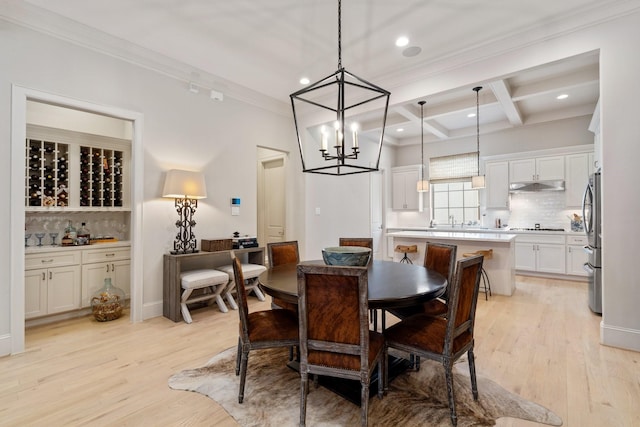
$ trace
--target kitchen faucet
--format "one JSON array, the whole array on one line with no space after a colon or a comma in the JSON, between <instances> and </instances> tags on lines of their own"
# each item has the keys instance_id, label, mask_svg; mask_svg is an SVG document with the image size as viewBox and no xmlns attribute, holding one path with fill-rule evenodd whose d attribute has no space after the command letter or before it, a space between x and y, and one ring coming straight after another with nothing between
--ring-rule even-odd
<instances>
[{"instance_id":1,"label":"kitchen faucet","mask_svg":"<svg viewBox=\"0 0 640 427\"><path fill-rule=\"evenodd\" d=\"M455 219L454 215L449 215L449 220L451 224L452 227L456 226L455 225Z\"/></svg>"}]
</instances>

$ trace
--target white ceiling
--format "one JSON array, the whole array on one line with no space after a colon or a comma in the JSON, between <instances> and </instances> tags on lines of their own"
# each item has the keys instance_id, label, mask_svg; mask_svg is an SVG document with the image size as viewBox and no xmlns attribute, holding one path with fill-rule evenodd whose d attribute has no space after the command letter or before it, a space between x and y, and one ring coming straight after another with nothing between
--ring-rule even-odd
<instances>
[{"instance_id":1,"label":"white ceiling","mask_svg":"<svg viewBox=\"0 0 640 427\"><path fill-rule=\"evenodd\" d=\"M265 99L288 106L290 93L302 88L298 80L304 75L313 82L334 72L338 66L337 31L337 0L120 0L98 1L74 0L0 0L7 6L0 16L37 27L70 40L126 57L136 56L141 61L159 68L171 63L174 70L179 70L185 82L191 81L201 89L228 93L239 87L257 92ZM342 65L350 71L392 92L406 81L417 78L425 67L507 40L539 39L585 27L640 7L635 2L615 0L344 0L342 7ZM486 131L592 114L598 98L598 54L593 53L508 76L496 76L480 93L480 126ZM428 96L426 108L425 142L475 134L475 119L466 117L475 107L475 94L469 86L458 90ZM420 134L418 101L422 94L416 93L415 99L402 104L392 104L385 133L394 144L413 143ZM420 54L409 57L393 43L399 35L409 36L411 49L420 48ZM570 97L560 102L554 97L562 92ZM398 126L406 129L401 135L395 131Z\"/></svg>"}]
</instances>

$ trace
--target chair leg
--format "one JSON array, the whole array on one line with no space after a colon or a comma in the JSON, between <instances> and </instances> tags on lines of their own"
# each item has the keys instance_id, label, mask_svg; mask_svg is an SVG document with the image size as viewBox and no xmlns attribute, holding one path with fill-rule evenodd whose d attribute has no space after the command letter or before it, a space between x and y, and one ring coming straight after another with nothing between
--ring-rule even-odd
<instances>
[{"instance_id":1,"label":"chair leg","mask_svg":"<svg viewBox=\"0 0 640 427\"><path fill-rule=\"evenodd\" d=\"M237 353L236 362L236 366L235 375L238 376L240 372L241 361L242 349L242 345L240 337L238 339Z\"/></svg>"},{"instance_id":2,"label":"chair leg","mask_svg":"<svg viewBox=\"0 0 640 427\"><path fill-rule=\"evenodd\" d=\"M447 387L450 412L451 421L453 426L457 426L457 417L455 405L455 401L453 381L452 366L452 362L448 360L443 363L445 370L446 381Z\"/></svg>"},{"instance_id":3,"label":"chair leg","mask_svg":"<svg viewBox=\"0 0 640 427\"><path fill-rule=\"evenodd\" d=\"M385 367L382 360L381 359L378 363L378 399L382 399L384 395L384 384L386 380L386 374L384 369ZM387 354L383 353L383 357L384 357L386 361L386 355Z\"/></svg>"},{"instance_id":4,"label":"chair leg","mask_svg":"<svg viewBox=\"0 0 640 427\"><path fill-rule=\"evenodd\" d=\"M215 300L221 312L226 313L228 312L228 309L224 301L220 295L216 295Z\"/></svg>"},{"instance_id":5,"label":"chair leg","mask_svg":"<svg viewBox=\"0 0 640 427\"><path fill-rule=\"evenodd\" d=\"M225 296L228 302L230 307L234 310L238 310L238 308L237 304L234 299L231 293L231 290L230 290L226 292Z\"/></svg>"},{"instance_id":6,"label":"chair leg","mask_svg":"<svg viewBox=\"0 0 640 427\"><path fill-rule=\"evenodd\" d=\"M240 374L240 380L238 400L240 404L243 402L246 377L247 368L249 352L248 348L243 348L242 351L241 365Z\"/></svg>"},{"instance_id":7,"label":"chair leg","mask_svg":"<svg viewBox=\"0 0 640 427\"><path fill-rule=\"evenodd\" d=\"M367 427L368 423L368 413L369 391L369 381L367 377L367 380L362 382L361 383L361 427Z\"/></svg>"},{"instance_id":8,"label":"chair leg","mask_svg":"<svg viewBox=\"0 0 640 427\"><path fill-rule=\"evenodd\" d=\"M189 311L186 302L193 291L193 289L185 289L181 297L181 311L184 321L189 324L192 323L192 319Z\"/></svg>"},{"instance_id":9,"label":"chair leg","mask_svg":"<svg viewBox=\"0 0 640 427\"><path fill-rule=\"evenodd\" d=\"M251 289L254 293L259 301L265 301L265 297L259 287L260 283L258 278L254 279L252 280L254 280L254 284L252 285Z\"/></svg>"},{"instance_id":10,"label":"chair leg","mask_svg":"<svg viewBox=\"0 0 640 427\"><path fill-rule=\"evenodd\" d=\"M478 394L476 374L475 363L473 348L468 350L468 359L470 374L472 392L474 400L478 400Z\"/></svg>"},{"instance_id":11,"label":"chair leg","mask_svg":"<svg viewBox=\"0 0 640 427\"><path fill-rule=\"evenodd\" d=\"M300 388L301 392L300 403L300 415L299 426L306 426L306 408L308 389L308 374L304 371L301 375L301 384Z\"/></svg>"}]
</instances>

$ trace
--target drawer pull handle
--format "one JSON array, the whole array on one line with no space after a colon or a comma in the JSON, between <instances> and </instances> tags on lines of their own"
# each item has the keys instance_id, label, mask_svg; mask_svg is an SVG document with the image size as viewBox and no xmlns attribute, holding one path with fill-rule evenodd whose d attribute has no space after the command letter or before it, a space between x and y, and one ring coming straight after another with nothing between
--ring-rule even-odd
<instances>
[{"instance_id":1,"label":"drawer pull handle","mask_svg":"<svg viewBox=\"0 0 640 427\"><path fill-rule=\"evenodd\" d=\"M107 257L112 257L116 255L115 253L109 253L104 255Z\"/></svg>"},{"instance_id":2,"label":"drawer pull handle","mask_svg":"<svg viewBox=\"0 0 640 427\"><path fill-rule=\"evenodd\" d=\"M53 259L47 259L49 260L42 259L41 262L44 263L51 263L55 260Z\"/></svg>"},{"instance_id":3,"label":"drawer pull handle","mask_svg":"<svg viewBox=\"0 0 640 427\"><path fill-rule=\"evenodd\" d=\"M46 276L44 271L42 274L42 279L43 281L46 280Z\"/></svg>"}]
</instances>

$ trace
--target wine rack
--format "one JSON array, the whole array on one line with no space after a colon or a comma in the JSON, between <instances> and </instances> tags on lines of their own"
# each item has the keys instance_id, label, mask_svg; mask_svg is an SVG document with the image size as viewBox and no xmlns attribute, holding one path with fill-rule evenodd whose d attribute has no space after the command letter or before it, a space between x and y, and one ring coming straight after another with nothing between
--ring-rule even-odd
<instances>
[{"instance_id":1,"label":"wine rack","mask_svg":"<svg viewBox=\"0 0 640 427\"><path fill-rule=\"evenodd\" d=\"M123 164L124 158L123 151L85 146L80 146L80 207L123 207Z\"/></svg>"},{"instance_id":2,"label":"wine rack","mask_svg":"<svg viewBox=\"0 0 640 427\"><path fill-rule=\"evenodd\" d=\"M69 145L61 143L35 139L26 139L26 179L25 206L34 207L52 207L56 206L63 207L69 205L69 178L68 174L69 160Z\"/></svg>"}]
</instances>

